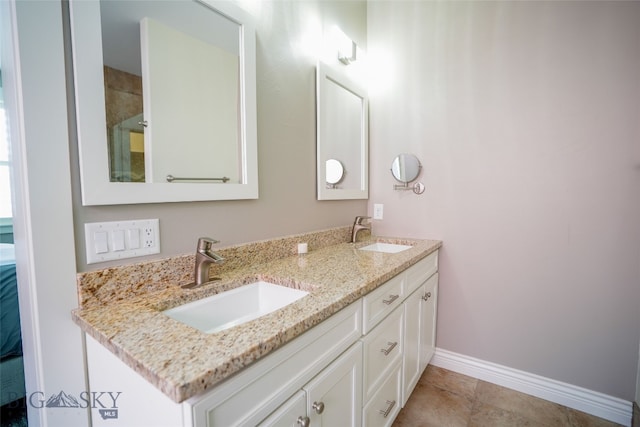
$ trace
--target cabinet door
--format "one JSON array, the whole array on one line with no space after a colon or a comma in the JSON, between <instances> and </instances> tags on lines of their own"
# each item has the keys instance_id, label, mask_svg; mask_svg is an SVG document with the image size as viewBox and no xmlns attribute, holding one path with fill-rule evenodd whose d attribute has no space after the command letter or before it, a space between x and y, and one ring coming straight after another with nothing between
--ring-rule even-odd
<instances>
[{"instance_id":1,"label":"cabinet door","mask_svg":"<svg viewBox=\"0 0 640 427\"><path fill-rule=\"evenodd\" d=\"M421 328L420 341L420 371L423 371L432 358L435 351L436 331L437 304L438 284L438 274L434 274L424 285L424 292L422 296L423 301L420 318Z\"/></svg>"},{"instance_id":2,"label":"cabinet door","mask_svg":"<svg viewBox=\"0 0 640 427\"><path fill-rule=\"evenodd\" d=\"M262 422L258 425L261 427L309 427L309 419L306 414L306 396L305 392L301 390L292 397Z\"/></svg>"},{"instance_id":3,"label":"cabinet door","mask_svg":"<svg viewBox=\"0 0 640 427\"><path fill-rule=\"evenodd\" d=\"M416 289L404 302L404 350L403 357L402 406L403 408L418 381L422 372L420 354L421 340L421 332L424 326L421 320L421 314L424 303L422 298L425 293L424 283L420 288Z\"/></svg>"},{"instance_id":4,"label":"cabinet door","mask_svg":"<svg viewBox=\"0 0 640 427\"><path fill-rule=\"evenodd\" d=\"M435 349L438 277L437 272L405 300L404 305L405 320L404 325L403 381L402 394L402 406L404 406L423 372L433 356Z\"/></svg>"},{"instance_id":5,"label":"cabinet door","mask_svg":"<svg viewBox=\"0 0 640 427\"><path fill-rule=\"evenodd\" d=\"M359 341L344 353L304 387L307 394L307 412L313 426L337 427L361 426L362 390L362 347Z\"/></svg>"}]
</instances>

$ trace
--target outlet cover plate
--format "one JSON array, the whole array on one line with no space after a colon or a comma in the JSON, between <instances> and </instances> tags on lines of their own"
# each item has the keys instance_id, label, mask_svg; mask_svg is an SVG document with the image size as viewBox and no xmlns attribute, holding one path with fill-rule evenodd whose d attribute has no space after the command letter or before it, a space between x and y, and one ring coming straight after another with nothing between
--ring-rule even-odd
<instances>
[{"instance_id":1,"label":"outlet cover plate","mask_svg":"<svg viewBox=\"0 0 640 427\"><path fill-rule=\"evenodd\" d=\"M376 220L382 220L383 218L383 209L384 205L382 204L374 204L373 207L373 218Z\"/></svg>"},{"instance_id":2,"label":"outlet cover plate","mask_svg":"<svg viewBox=\"0 0 640 427\"><path fill-rule=\"evenodd\" d=\"M141 220L115 221L111 222L85 223L85 240L87 263L88 264L160 253L159 219L143 219Z\"/></svg>"}]
</instances>

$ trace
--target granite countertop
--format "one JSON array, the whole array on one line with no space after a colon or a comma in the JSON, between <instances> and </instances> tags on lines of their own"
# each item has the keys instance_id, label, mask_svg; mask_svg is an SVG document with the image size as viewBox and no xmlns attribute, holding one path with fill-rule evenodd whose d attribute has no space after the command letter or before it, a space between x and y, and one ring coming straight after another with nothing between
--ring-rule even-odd
<instances>
[{"instance_id":1,"label":"granite countertop","mask_svg":"<svg viewBox=\"0 0 640 427\"><path fill-rule=\"evenodd\" d=\"M428 240L376 238L354 244L340 243L310 251L304 255L287 256L270 262L256 263L215 274L221 280L208 283L196 289L186 290L175 284L162 289L103 304L84 305L72 312L73 320L86 332L174 401L178 403L209 390L218 383L293 339L366 294L439 248L441 241ZM264 280L308 291L308 295L281 309L252 321L217 333L207 334L167 317L162 311L257 280ZM357 249L375 240L408 244L413 247L397 254L362 251Z\"/></svg>"}]
</instances>

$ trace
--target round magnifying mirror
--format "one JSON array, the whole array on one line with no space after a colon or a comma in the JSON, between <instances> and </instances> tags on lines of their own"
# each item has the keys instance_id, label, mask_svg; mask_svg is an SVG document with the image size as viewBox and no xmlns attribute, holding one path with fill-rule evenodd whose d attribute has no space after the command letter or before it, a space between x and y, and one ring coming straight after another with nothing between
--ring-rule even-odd
<instances>
[{"instance_id":1,"label":"round magnifying mirror","mask_svg":"<svg viewBox=\"0 0 640 427\"><path fill-rule=\"evenodd\" d=\"M421 165L417 157L411 154L400 154L393 161L391 169L392 174L396 180L405 184L411 182L417 178L420 172Z\"/></svg>"},{"instance_id":2,"label":"round magnifying mirror","mask_svg":"<svg viewBox=\"0 0 640 427\"><path fill-rule=\"evenodd\" d=\"M325 165L326 179L326 183L331 186L334 186L340 182L343 178L344 170L342 163L338 160L334 159L330 159L326 161Z\"/></svg>"}]
</instances>

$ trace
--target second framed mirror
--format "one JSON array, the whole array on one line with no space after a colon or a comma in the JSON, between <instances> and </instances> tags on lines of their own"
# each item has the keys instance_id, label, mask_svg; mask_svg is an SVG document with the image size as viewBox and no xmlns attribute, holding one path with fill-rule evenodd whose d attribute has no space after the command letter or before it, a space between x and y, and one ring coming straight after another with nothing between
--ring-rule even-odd
<instances>
[{"instance_id":1,"label":"second framed mirror","mask_svg":"<svg viewBox=\"0 0 640 427\"><path fill-rule=\"evenodd\" d=\"M317 200L368 199L368 96L364 85L349 77L341 70L320 62L317 67ZM340 177L336 178L336 170L340 170Z\"/></svg>"}]
</instances>

